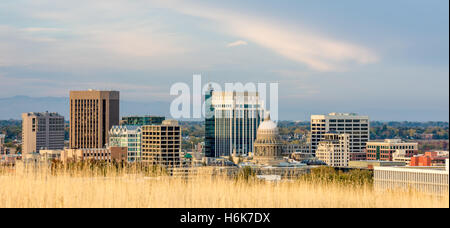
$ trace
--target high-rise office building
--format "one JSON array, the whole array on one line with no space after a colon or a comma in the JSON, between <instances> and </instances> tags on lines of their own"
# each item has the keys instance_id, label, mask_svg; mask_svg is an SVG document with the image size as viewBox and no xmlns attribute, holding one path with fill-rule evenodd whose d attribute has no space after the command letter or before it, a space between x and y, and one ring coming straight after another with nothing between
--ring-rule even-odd
<instances>
[{"instance_id":1,"label":"high-rise office building","mask_svg":"<svg viewBox=\"0 0 450 228\"><path fill-rule=\"evenodd\" d=\"M316 152L316 157L321 161L325 162L328 166L335 167L348 167L349 163L349 144L350 142L348 134L326 133L328 134L324 134L324 138L319 142Z\"/></svg>"},{"instance_id":2,"label":"high-rise office building","mask_svg":"<svg viewBox=\"0 0 450 228\"><path fill-rule=\"evenodd\" d=\"M206 91L205 96L205 140L204 153L205 157L214 157L216 156L215 149L215 124L214 107L212 104L212 96L213 90L211 87Z\"/></svg>"},{"instance_id":3,"label":"high-rise office building","mask_svg":"<svg viewBox=\"0 0 450 228\"><path fill-rule=\"evenodd\" d=\"M109 142L109 131L113 125L119 125L119 99L120 93L117 91L100 91L91 90L87 91L70 91L70 148L76 149L81 148L103 148Z\"/></svg>"},{"instance_id":4,"label":"high-rise office building","mask_svg":"<svg viewBox=\"0 0 450 228\"><path fill-rule=\"evenodd\" d=\"M125 117L122 117L122 120L120 121L120 125L135 125L139 126L148 125L160 125L165 119L165 117L157 116L129 116Z\"/></svg>"},{"instance_id":5,"label":"high-rise office building","mask_svg":"<svg viewBox=\"0 0 450 228\"><path fill-rule=\"evenodd\" d=\"M142 126L132 125L124 125L120 126L113 126L109 133L109 147L123 147L127 148L127 156L128 162L137 162L141 161L141 152Z\"/></svg>"},{"instance_id":6,"label":"high-rise office building","mask_svg":"<svg viewBox=\"0 0 450 228\"><path fill-rule=\"evenodd\" d=\"M27 154L38 153L42 149L55 150L59 150L64 148L64 117L56 113L50 113L47 112L43 113L22 113L22 154Z\"/></svg>"},{"instance_id":7,"label":"high-rise office building","mask_svg":"<svg viewBox=\"0 0 450 228\"><path fill-rule=\"evenodd\" d=\"M323 139L325 134L331 132L342 134L348 134L350 138L350 160L365 160L366 158L365 148L370 136L370 131L369 116L362 116L352 113L331 113L327 115L311 115L311 149L313 154L315 154L319 142Z\"/></svg>"},{"instance_id":8,"label":"high-rise office building","mask_svg":"<svg viewBox=\"0 0 450 228\"><path fill-rule=\"evenodd\" d=\"M181 128L176 120L166 120L160 125L147 125L142 127L142 162L146 164L153 165L157 165L169 168L179 167L181 163L180 155L181 149Z\"/></svg>"},{"instance_id":9,"label":"high-rise office building","mask_svg":"<svg viewBox=\"0 0 450 228\"><path fill-rule=\"evenodd\" d=\"M257 135L257 130L263 119L263 105L259 98L258 92L215 92L210 88L205 95L205 146L205 157L212 157L228 156L234 153L238 155L248 155L249 152L253 152L254 146L254 141Z\"/></svg>"}]
</instances>

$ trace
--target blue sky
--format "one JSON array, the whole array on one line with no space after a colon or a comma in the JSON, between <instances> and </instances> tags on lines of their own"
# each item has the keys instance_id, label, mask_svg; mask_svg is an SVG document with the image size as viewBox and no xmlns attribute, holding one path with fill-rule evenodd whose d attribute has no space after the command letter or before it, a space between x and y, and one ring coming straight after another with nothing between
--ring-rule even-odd
<instances>
[{"instance_id":1,"label":"blue sky","mask_svg":"<svg viewBox=\"0 0 450 228\"><path fill-rule=\"evenodd\" d=\"M145 0L128 1L124 0L68 1L45 0L0 1L0 98L18 95L67 97L69 89L86 89L91 88L120 90L122 99L153 102L158 101L170 102L169 89L176 82L192 83L192 74L202 74L204 79L220 82L280 82L280 119L305 120L309 115L331 112L356 112L370 116L375 120L448 120L449 106L449 0L429 0L363 1L357 0L329 1L273 1L249 0L245 1Z\"/></svg>"}]
</instances>

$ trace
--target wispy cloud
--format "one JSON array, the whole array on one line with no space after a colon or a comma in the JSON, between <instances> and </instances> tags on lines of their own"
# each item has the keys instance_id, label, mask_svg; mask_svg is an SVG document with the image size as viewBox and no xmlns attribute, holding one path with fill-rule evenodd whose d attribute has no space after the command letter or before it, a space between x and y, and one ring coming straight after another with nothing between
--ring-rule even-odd
<instances>
[{"instance_id":1,"label":"wispy cloud","mask_svg":"<svg viewBox=\"0 0 450 228\"><path fill-rule=\"evenodd\" d=\"M20 10L21 16L33 20L35 27L25 23L21 26L14 23L7 24L0 22L0 66L36 66L45 68L52 67L77 69L81 68L115 68L137 70L146 69L153 66L164 66L176 61L189 51L190 47L183 35L168 31L164 28L164 24L154 20L151 16L142 18L134 15L148 14L148 9L142 9L142 2L131 3L119 0L115 1L100 0L93 2L84 0L64 2L50 0L40 1L24 1L30 6ZM171 58L172 62L163 63L167 59Z\"/></svg>"},{"instance_id":2,"label":"wispy cloud","mask_svg":"<svg viewBox=\"0 0 450 228\"><path fill-rule=\"evenodd\" d=\"M227 46L230 47L235 47L240 46L247 45L249 44L245 41L239 40L228 44Z\"/></svg>"},{"instance_id":3,"label":"wispy cloud","mask_svg":"<svg viewBox=\"0 0 450 228\"><path fill-rule=\"evenodd\" d=\"M293 61L305 64L313 69L321 71L328 71L343 70L350 64L366 64L376 62L378 57L374 52L369 49L356 44L338 40L318 34L313 33L304 28L293 27L273 23L262 18L238 14L230 10L209 7L199 4L195 1L163 0L165 1L155 1L164 6L184 14L207 19L220 24L218 32L225 32L230 35L248 40L267 48Z\"/></svg>"},{"instance_id":4,"label":"wispy cloud","mask_svg":"<svg viewBox=\"0 0 450 228\"><path fill-rule=\"evenodd\" d=\"M379 58L373 51L360 45L334 39L327 36L311 32L304 28L286 23L275 23L270 19L242 14L224 8L212 7L198 1L186 0L167 0L129 1L119 0L109 1L103 0L91 1L81 0L76 2L44 1L26 1L32 10L25 9L21 11L40 22L46 22L40 25L21 28L8 28L14 32L6 35L11 39L5 40L0 34L0 42L5 44L10 53L3 50L0 54L0 64L34 64L39 63L46 64L53 63L89 66L95 65L116 67L125 65L135 68L142 68L161 59L171 59L170 63L176 62L181 63L195 58L185 58L187 53L192 53L191 49L197 49L206 48L200 44L195 47L195 34L171 31L164 27L164 22L156 19L151 14L152 10L160 7L169 9L179 14L202 18L217 25L210 30L215 33L235 37L237 41L227 44L227 48L245 45L249 42L267 49L294 62L304 64L312 69L320 71L329 71L344 70L355 64L366 64L376 62ZM23 46L30 46L30 49L23 49L19 54L10 52ZM60 27L43 26L54 22L64 26ZM165 65L162 61L157 65ZM69 37L74 39L60 39ZM42 42L44 46L37 45ZM38 53L34 49L40 49Z\"/></svg>"},{"instance_id":5,"label":"wispy cloud","mask_svg":"<svg viewBox=\"0 0 450 228\"><path fill-rule=\"evenodd\" d=\"M21 31L30 32L62 32L66 30L64 29L59 28L43 27L27 27L29 28L25 28L21 29Z\"/></svg>"}]
</instances>

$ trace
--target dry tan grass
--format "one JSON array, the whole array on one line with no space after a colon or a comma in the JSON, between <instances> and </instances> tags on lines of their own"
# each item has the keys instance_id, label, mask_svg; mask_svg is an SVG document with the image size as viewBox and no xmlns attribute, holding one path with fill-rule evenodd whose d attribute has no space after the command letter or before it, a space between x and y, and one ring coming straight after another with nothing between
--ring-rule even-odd
<instances>
[{"instance_id":1,"label":"dry tan grass","mask_svg":"<svg viewBox=\"0 0 450 228\"><path fill-rule=\"evenodd\" d=\"M0 208L20 207L37 207L41 208L80 207L84 208L95 207L120 208L124 207L139 208L173 208L256 208L322 208L335 207L340 208L355 207L359 208L370 207L379 207L383 208L396 207L408 208L412 207L441 208L449 208L449 196L441 198L415 193L396 192L384 193L376 193L368 186L353 186L328 183L313 183L302 181L272 183L256 181L238 181L223 177L212 178L207 176L199 176L188 181L180 179L167 177L145 177L140 174L111 173L103 176L80 172L59 172L53 175L48 169L26 170L19 169L7 172L0 172Z\"/></svg>"}]
</instances>

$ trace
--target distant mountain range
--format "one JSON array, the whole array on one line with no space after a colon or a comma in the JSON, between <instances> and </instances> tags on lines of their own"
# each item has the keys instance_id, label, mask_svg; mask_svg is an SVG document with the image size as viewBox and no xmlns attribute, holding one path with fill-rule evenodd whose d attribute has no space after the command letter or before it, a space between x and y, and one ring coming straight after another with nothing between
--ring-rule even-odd
<instances>
[{"instance_id":1,"label":"distant mountain range","mask_svg":"<svg viewBox=\"0 0 450 228\"><path fill-rule=\"evenodd\" d=\"M69 97L43 97L13 96L15 97L0 98L0 120L8 120L10 119L21 120L21 113L30 112L57 112L69 119ZM369 115L372 121L376 120L391 121L413 121L417 122L438 121L443 121L448 122L448 108L444 107L432 112L425 110L410 109L406 110L386 110L378 107L374 108L366 108L352 109L352 111ZM121 116L136 115L160 115L170 118L170 102L138 102L125 100L121 100L120 112ZM309 116L313 114L320 114L337 111L333 108L328 109L326 104L313 106L300 104L297 105L302 107L301 111L291 108L297 106L290 104L280 104L281 120L294 120L309 121Z\"/></svg>"},{"instance_id":2,"label":"distant mountain range","mask_svg":"<svg viewBox=\"0 0 450 228\"><path fill-rule=\"evenodd\" d=\"M21 114L28 112L43 112L47 111L52 112L57 112L64 116L68 121L69 115L69 98L65 97L40 97L18 96L13 96L15 97L0 98L0 120L17 119L21 119ZM168 116L169 114L170 103L162 102L137 102L121 100L121 104L120 108L121 116L134 115L159 115Z\"/></svg>"}]
</instances>

